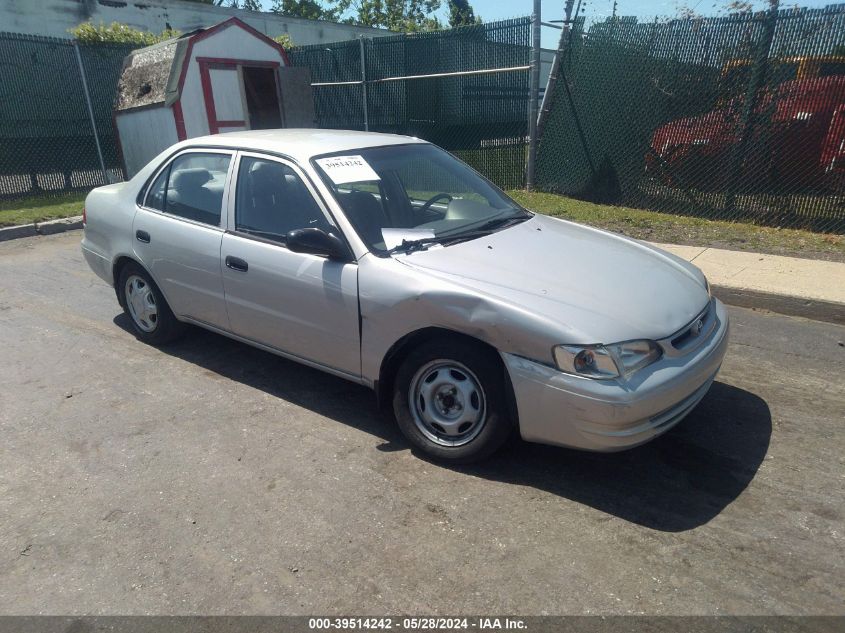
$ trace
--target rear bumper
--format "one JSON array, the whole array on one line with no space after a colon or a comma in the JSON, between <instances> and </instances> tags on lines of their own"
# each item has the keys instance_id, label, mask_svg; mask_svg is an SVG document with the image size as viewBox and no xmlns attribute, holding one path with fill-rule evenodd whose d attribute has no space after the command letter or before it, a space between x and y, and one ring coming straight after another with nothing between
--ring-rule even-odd
<instances>
[{"instance_id":1,"label":"rear bumper","mask_svg":"<svg viewBox=\"0 0 845 633\"><path fill-rule=\"evenodd\" d=\"M98 252L89 244L83 239L81 246L81 250L85 259L89 266L95 274L105 281L110 285L114 285L113 274L113 269L111 260L102 254Z\"/></svg>"},{"instance_id":2,"label":"rear bumper","mask_svg":"<svg viewBox=\"0 0 845 633\"><path fill-rule=\"evenodd\" d=\"M521 435L527 441L598 451L614 451L633 447L648 441L670 429L684 418L707 393L720 367L728 346L729 321L724 305L714 299L716 325L703 343L688 355L672 358L666 357L635 374L628 380L592 380L566 374L546 365L509 354L502 354L514 388Z\"/></svg>"}]
</instances>

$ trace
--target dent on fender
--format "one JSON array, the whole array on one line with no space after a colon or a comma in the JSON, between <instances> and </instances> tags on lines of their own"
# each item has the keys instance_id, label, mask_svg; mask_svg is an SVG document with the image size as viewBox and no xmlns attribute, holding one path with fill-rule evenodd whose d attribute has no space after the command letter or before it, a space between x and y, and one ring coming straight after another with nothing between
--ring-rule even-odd
<instances>
[{"instance_id":1,"label":"dent on fender","mask_svg":"<svg viewBox=\"0 0 845 633\"><path fill-rule=\"evenodd\" d=\"M417 272L392 260L370 261L359 270L360 302L362 325L362 374L364 379L371 382L377 380L382 360L397 341L414 332L433 327L454 331L478 339L501 351L535 359L541 362L549 362L553 341L549 337L549 321L542 316L529 314L512 306L442 280L432 289L432 277L420 280ZM388 266L393 268L388 275L383 269Z\"/></svg>"}]
</instances>

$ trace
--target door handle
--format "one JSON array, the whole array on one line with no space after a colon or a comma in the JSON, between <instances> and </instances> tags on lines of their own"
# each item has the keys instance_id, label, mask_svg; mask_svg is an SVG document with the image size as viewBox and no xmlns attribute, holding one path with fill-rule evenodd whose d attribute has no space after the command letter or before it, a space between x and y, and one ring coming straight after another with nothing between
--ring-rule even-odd
<instances>
[{"instance_id":1,"label":"door handle","mask_svg":"<svg viewBox=\"0 0 845 633\"><path fill-rule=\"evenodd\" d=\"M233 270L240 272L248 272L248 263L244 260L236 257L228 256L225 259L225 263L227 267Z\"/></svg>"},{"instance_id":2,"label":"door handle","mask_svg":"<svg viewBox=\"0 0 845 633\"><path fill-rule=\"evenodd\" d=\"M144 243L150 243L151 240L150 235L148 232L141 230L137 230L135 235L137 240Z\"/></svg>"}]
</instances>

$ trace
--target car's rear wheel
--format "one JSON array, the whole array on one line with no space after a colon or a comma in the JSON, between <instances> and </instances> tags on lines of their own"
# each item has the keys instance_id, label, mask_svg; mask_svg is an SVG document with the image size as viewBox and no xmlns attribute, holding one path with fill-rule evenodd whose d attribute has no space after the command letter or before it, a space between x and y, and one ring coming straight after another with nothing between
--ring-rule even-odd
<instances>
[{"instance_id":1,"label":"car's rear wheel","mask_svg":"<svg viewBox=\"0 0 845 633\"><path fill-rule=\"evenodd\" d=\"M445 337L418 347L409 354L400 367L394 383L393 408L400 429L413 445L435 459L456 463L464 463L483 459L498 449L508 438L513 428L507 404L506 388L501 360L493 350L459 337Z\"/></svg>"},{"instance_id":2,"label":"car's rear wheel","mask_svg":"<svg viewBox=\"0 0 845 633\"><path fill-rule=\"evenodd\" d=\"M129 263L124 266L119 276L118 285L122 307L129 318L136 336L142 341L155 345L162 345L175 339L183 332L184 326L176 319L159 289L146 271L137 264Z\"/></svg>"}]
</instances>

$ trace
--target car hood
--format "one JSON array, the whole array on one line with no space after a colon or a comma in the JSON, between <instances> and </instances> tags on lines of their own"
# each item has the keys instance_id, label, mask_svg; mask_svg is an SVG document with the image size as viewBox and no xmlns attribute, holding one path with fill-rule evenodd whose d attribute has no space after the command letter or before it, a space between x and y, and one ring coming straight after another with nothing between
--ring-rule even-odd
<instances>
[{"instance_id":1,"label":"car hood","mask_svg":"<svg viewBox=\"0 0 845 633\"><path fill-rule=\"evenodd\" d=\"M659 339L678 331L702 311L709 300L704 277L696 267L670 254L644 243L582 225L538 215L529 220L479 239L397 256L397 260L415 269L509 303L551 321L571 337L561 343L609 343L640 338Z\"/></svg>"}]
</instances>

